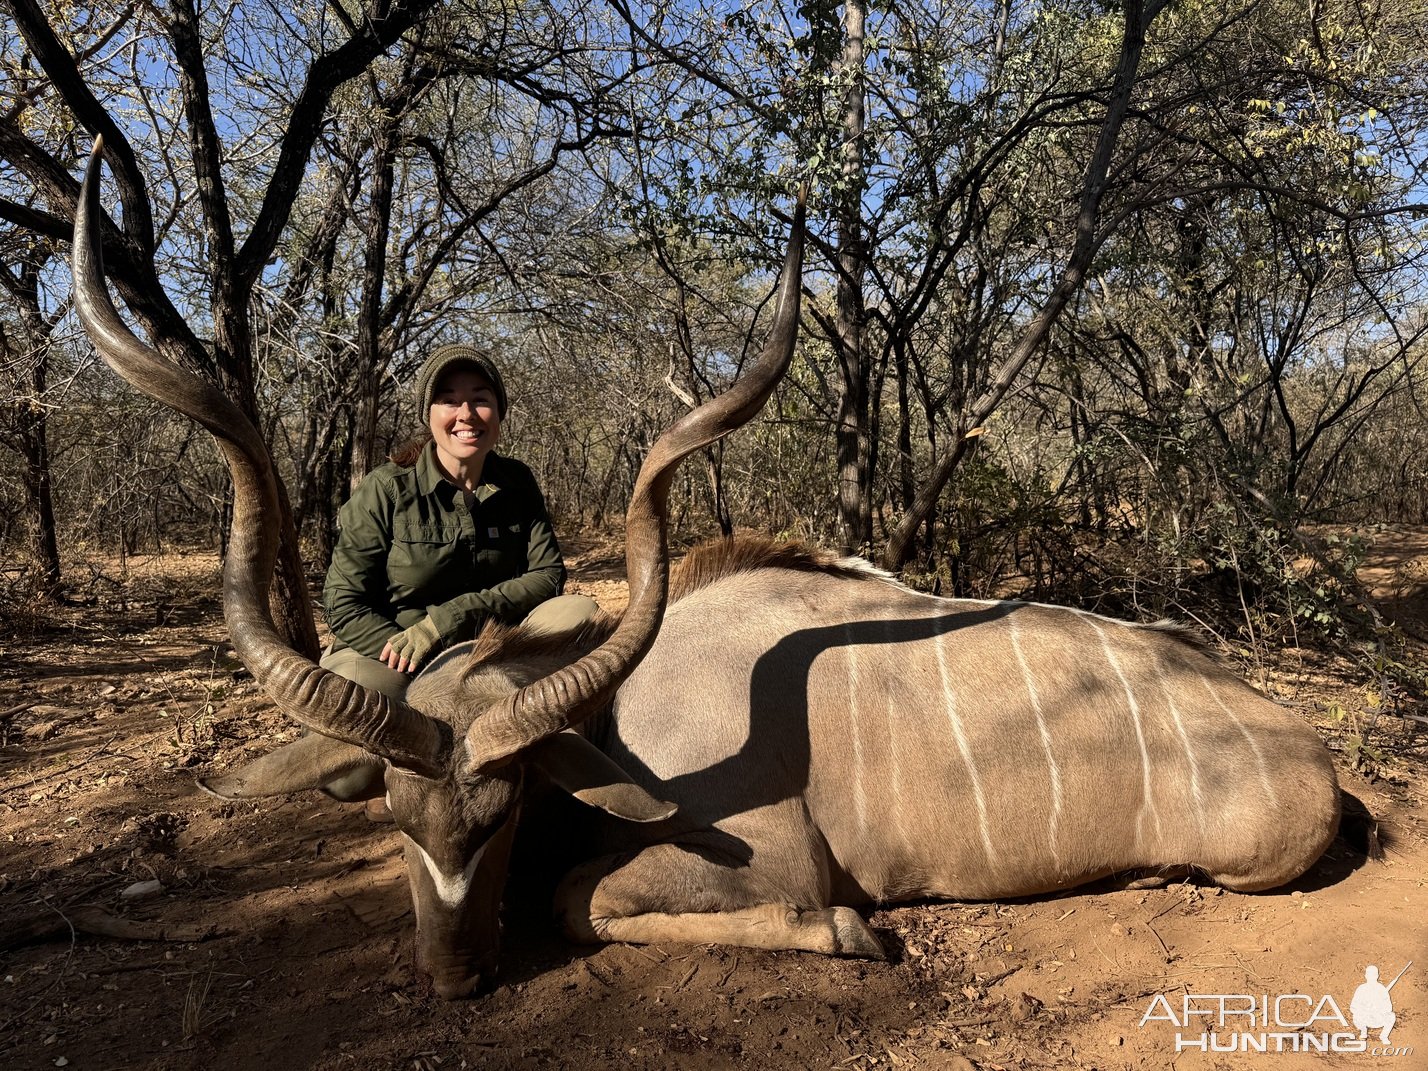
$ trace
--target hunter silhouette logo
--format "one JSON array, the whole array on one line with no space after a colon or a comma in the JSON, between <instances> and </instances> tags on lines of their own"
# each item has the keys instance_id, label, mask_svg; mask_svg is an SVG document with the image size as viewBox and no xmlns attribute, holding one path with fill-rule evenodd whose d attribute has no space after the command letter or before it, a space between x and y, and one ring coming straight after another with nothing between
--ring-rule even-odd
<instances>
[{"instance_id":1,"label":"hunter silhouette logo","mask_svg":"<svg viewBox=\"0 0 1428 1071\"><path fill-rule=\"evenodd\" d=\"M1363 983L1353 992L1347 1017L1332 994L1222 994L1176 993L1174 1005L1163 993L1155 995L1138 1024L1143 1029L1152 1022L1167 1022L1177 1029L1174 1038L1176 1052L1194 1048L1204 1052L1310 1052L1363 1053L1374 1056L1412 1056L1413 1046L1389 1046L1389 1036L1397 1021L1390 992L1413 964L1410 960L1387 985L1379 981L1379 967L1372 964L1365 966Z\"/></svg>"},{"instance_id":2,"label":"hunter silhouette logo","mask_svg":"<svg viewBox=\"0 0 1428 1071\"><path fill-rule=\"evenodd\" d=\"M1379 1042L1388 1044L1390 1033L1397 1019L1393 1010L1390 992L1411 965L1411 960L1387 986L1378 981L1379 971L1377 965L1370 965L1365 968L1365 981L1355 991L1350 1006L1350 1013L1354 1026L1359 1029L1361 1038L1366 1039L1370 1030L1380 1030Z\"/></svg>"}]
</instances>

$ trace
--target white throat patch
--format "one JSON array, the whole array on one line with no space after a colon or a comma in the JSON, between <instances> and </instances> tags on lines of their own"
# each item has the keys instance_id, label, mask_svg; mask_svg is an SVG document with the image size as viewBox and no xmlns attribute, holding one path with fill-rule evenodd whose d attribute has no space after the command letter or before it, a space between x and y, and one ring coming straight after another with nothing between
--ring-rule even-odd
<instances>
[{"instance_id":1,"label":"white throat patch","mask_svg":"<svg viewBox=\"0 0 1428 1071\"><path fill-rule=\"evenodd\" d=\"M447 906L454 907L460 905L467 896L473 874L484 854L487 845L483 844L468 862L460 875L454 875L443 871L420 844L410 838L405 838L414 846L430 877L438 897Z\"/></svg>"}]
</instances>

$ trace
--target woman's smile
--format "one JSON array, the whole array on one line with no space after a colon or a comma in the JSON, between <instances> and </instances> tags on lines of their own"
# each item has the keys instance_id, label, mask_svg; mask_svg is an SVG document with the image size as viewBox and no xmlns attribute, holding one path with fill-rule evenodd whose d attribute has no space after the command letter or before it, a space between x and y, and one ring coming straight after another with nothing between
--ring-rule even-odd
<instances>
[{"instance_id":1,"label":"woman's smile","mask_svg":"<svg viewBox=\"0 0 1428 1071\"><path fill-rule=\"evenodd\" d=\"M436 445L438 461L445 474L460 486L472 491L479 483L485 458L499 441L501 421L495 388L480 372L468 367L457 366L442 374L433 392L428 424Z\"/></svg>"}]
</instances>

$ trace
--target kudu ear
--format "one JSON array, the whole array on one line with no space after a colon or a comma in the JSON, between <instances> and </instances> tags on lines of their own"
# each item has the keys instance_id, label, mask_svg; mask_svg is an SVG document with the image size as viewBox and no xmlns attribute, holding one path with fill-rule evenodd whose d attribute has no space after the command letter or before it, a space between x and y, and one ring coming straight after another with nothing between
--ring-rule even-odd
<instances>
[{"instance_id":1,"label":"kudu ear","mask_svg":"<svg viewBox=\"0 0 1428 1071\"><path fill-rule=\"evenodd\" d=\"M199 788L222 799L251 799L325 787L339 777L364 769L374 776L356 781L381 783L377 776L385 767L384 761L359 747L316 734L311 734L263 756L246 767L211 777L198 778Z\"/></svg>"},{"instance_id":2,"label":"kudu ear","mask_svg":"<svg viewBox=\"0 0 1428 1071\"><path fill-rule=\"evenodd\" d=\"M563 731L545 738L528 748L524 754L530 763L549 777L554 784L588 805L602 809L616 817L631 821L645 823L663 820L676 813L677 805L656 799L638 785L612 760L583 737L570 731Z\"/></svg>"}]
</instances>

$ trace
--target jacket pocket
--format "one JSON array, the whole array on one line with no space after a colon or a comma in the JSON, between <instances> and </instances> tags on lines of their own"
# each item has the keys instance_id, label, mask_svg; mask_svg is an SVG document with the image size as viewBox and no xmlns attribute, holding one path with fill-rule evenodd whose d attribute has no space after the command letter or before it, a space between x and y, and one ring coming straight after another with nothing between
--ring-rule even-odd
<instances>
[{"instance_id":1,"label":"jacket pocket","mask_svg":"<svg viewBox=\"0 0 1428 1071\"><path fill-rule=\"evenodd\" d=\"M490 574L494 583L518 576L526 571L527 565L528 534L524 524L508 520L501 523L483 525L478 532L481 536L477 560L483 571Z\"/></svg>"},{"instance_id":2,"label":"jacket pocket","mask_svg":"<svg viewBox=\"0 0 1428 1071\"><path fill-rule=\"evenodd\" d=\"M400 601L402 597L424 589L443 574L449 575L459 556L461 533L459 527L426 525L399 525L395 528L387 565L388 578L395 597Z\"/></svg>"}]
</instances>

